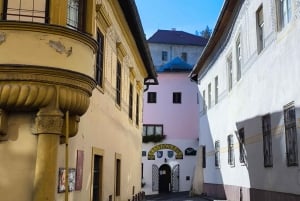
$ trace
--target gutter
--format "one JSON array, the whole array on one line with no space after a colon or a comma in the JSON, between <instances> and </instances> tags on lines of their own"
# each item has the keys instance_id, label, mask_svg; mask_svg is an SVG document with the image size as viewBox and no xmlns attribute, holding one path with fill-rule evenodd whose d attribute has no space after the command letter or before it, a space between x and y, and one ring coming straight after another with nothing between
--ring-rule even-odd
<instances>
[{"instance_id":1,"label":"gutter","mask_svg":"<svg viewBox=\"0 0 300 201\"><path fill-rule=\"evenodd\" d=\"M229 32L226 32L226 28L228 28L228 24L233 20L231 19L235 17L236 8L238 7L241 8L241 6L244 2L244 0L225 0L224 4L223 5L219 16L216 25L210 38L201 55L198 59L198 60L194 66L189 76L192 81L197 82L198 80L198 76L199 72L203 69L206 62L209 58L212 55L223 36L227 34Z\"/></svg>"},{"instance_id":2,"label":"gutter","mask_svg":"<svg viewBox=\"0 0 300 201\"><path fill-rule=\"evenodd\" d=\"M148 74L148 75L144 80L144 85L146 85L146 89L148 89L150 85L158 85L157 74L154 67L148 44L147 44L144 32L138 12L136 5L134 0L118 0L127 22L132 34L135 39L136 44L140 53Z\"/></svg>"}]
</instances>

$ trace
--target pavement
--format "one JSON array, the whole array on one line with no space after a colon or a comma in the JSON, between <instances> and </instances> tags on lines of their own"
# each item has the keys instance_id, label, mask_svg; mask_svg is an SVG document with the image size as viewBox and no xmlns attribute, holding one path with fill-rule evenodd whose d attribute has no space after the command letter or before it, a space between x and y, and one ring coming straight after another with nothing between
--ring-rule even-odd
<instances>
[{"instance_id":1,"label":"pavement","mask_svg":"<svg viewBox=\"0 0 300 201\"><path fill-rule=\"evenodd\" d=\"M176 192L174 193L159 194L153 195L146 195L146 201L214 201L214 199L202 196L191 196L190 197L189 192Z\"/></svg>"}]
</instances>

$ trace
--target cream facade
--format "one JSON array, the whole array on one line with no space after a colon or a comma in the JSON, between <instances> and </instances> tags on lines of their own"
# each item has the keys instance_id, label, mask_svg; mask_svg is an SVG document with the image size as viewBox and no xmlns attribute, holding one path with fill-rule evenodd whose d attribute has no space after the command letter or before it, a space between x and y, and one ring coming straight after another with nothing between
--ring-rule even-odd
<instances>
[{"instance_id":1,"label":"cream facade","mask_svg":"<svg viewBox=\"0 0 300 201\"><path fill-rule=\"evenodd\" d=\"M147 85L157 84L156 76L134 1L95 1L49 0L27 1L1 0L0 39L0 106L1 110L0 125L0 162L1 177L0 186L1 200L8 201L21 199L26 201L61 200L128 200L134 197L141 198L141 147L143 91Z\"/></svg>"},{"instance_id":2,"label":"cream facade","mask_svg":"<svg viewBox=\"0 0 300 201\"><path fill-rule=\"evenodd\" d=\"M207 148L203 158L206 162L206 166L199 165L197 169L203 171L204 177L203 183L204 187L202 192L212 196L223 198L234 201L239 200L247 201L258 200L299 200L300 196L299 163L299 107L300 101L297 87L300 74L298 65L300 56L297 45L300 38L299 1L293 0L272 1L256 0L235 1L227 0L224 4L215 29L210 40L190 75L198 84L199 91L202 95L199 107L200 114L199 125L199 144Z\"/></svg>"}]
</instances>

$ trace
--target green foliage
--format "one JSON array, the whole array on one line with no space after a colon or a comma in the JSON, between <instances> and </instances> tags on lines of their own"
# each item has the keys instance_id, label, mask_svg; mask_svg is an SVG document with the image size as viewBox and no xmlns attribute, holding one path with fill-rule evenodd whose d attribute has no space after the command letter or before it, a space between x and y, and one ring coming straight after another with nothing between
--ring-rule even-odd
<instances>
[{"instance_id":1,"label":"green foliage","mask_svg":"<svg viewBox=\"0 0 300 201\"><path fill-rule=\"evenodd\" d=\"M143 136L143 143L153 142L157 143L155 142L160 142L165 139L165 135L146 135L148 136Z\"/></svg>"},{"instance_id":2,"label":"green foliage","mask_svg":"<svg viewBox=\"0 0 300 201\"><path fill-rule=\"evenodd\" d=\"M207 25L206 28L203 30L202 30L200 34L201 34L201 36L207 39L209 39L212 33L212 31Z\"/></svg>"}]
</instances>

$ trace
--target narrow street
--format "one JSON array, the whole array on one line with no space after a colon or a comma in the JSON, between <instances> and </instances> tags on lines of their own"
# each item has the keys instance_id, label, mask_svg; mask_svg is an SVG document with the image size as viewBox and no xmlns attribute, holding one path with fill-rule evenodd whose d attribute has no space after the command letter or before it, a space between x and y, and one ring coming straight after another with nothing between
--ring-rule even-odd
<instances>
[{"instance_id":1,"label":"narrow street","mask_svg":"<svg viewBox=\"0 0 300 201\"><path fill-rule=\"evenodd\" d=\"M180 192L176 193L170 193L162 194L150 195L146 196L146 201L213 201L213 199L206 198L198 196L192 196L194 197L189 196L189 192Z\"/></svg>"}]
</instances>

